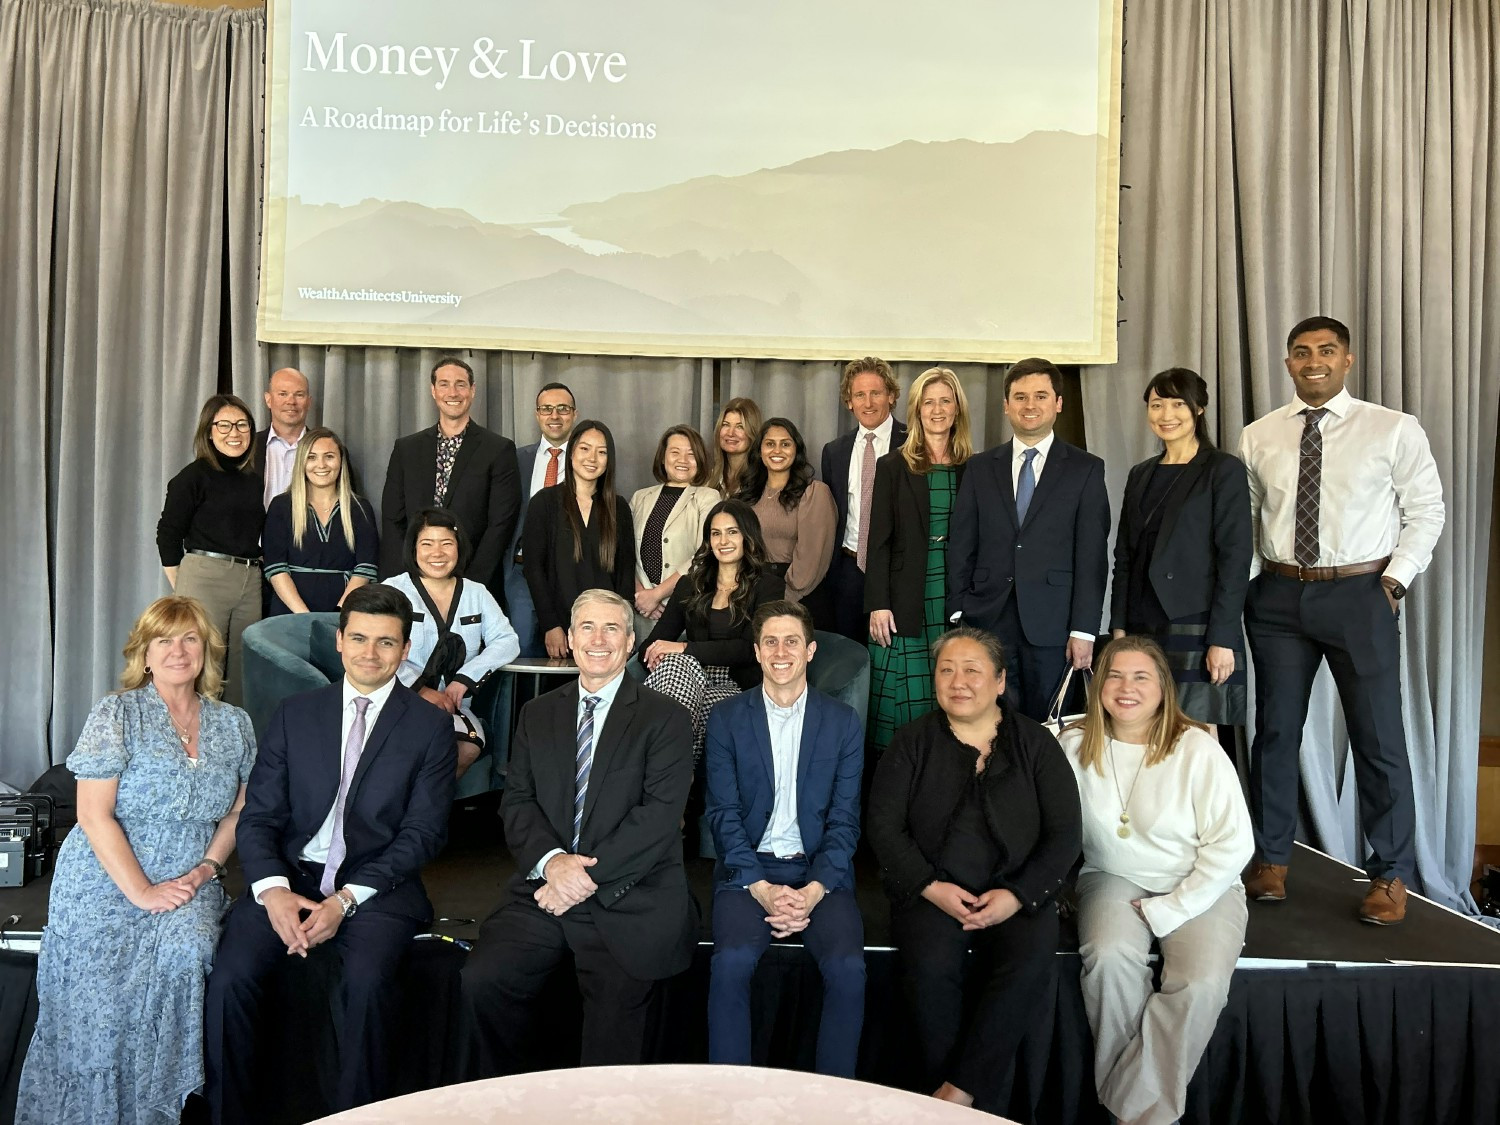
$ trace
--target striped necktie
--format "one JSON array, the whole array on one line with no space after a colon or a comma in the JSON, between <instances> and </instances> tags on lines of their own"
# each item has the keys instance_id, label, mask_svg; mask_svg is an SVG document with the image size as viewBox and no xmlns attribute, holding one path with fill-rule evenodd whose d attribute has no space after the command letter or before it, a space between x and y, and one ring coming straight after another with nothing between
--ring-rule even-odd
<instances>
[{"instance_id":1,"label":"striped necktie","mask_svg":"<svg viewBox=\"0 0 1500 1125\"><path fill-rule=\"evenodd\" d=\"M575 801L573 823L572 851L576 854L579 847L583 814L588 782L592 764L594 740L594 710L601 700L598 696L583 696L584 712L577 729L575 779Z\"/></svg>"}]
</instances>

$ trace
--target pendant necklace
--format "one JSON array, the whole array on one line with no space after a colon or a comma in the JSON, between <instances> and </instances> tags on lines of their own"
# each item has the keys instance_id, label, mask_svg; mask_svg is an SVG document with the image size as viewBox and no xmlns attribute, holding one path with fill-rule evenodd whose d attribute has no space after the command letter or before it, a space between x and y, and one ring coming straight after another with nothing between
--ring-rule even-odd
<instances>
[{"instance_id":1,"label":"pendant necklace","mask_svg":"<svg viewBox=\"0 0 1500 1125\"><path fill-rule=\"evenodd\" d=\"M185 752L188 751L193 736L191 730L192 723L191 719L187 725L179 724L168 708L169 720L183 747ZM189 753L188 760L190 766L197 766L197 758Z\"/></svg>"},{"instance_id":2,"label":"pendant necklace","mask_svg":"<svg viewBox=\"0 0 1500 1125\"><path fill-rule=\"evenodd\" d=\"M1146 754L1144 750L1128 795L1121 789L1112 740L1110 750L1111 773L1121 804L1121 811L1116 834L1124 840L1132 836L1131 819L1128 808L1145 763Z\"/></svg>"}]
</instances>

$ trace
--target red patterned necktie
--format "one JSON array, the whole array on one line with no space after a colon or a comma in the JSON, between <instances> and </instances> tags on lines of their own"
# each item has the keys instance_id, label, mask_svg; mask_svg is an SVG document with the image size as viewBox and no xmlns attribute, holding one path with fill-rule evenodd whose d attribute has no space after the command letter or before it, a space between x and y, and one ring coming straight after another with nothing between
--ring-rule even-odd
<instances>
[{"instance_id":1,"label":"red patterned necktie","mask_svg":"<svg viewBox=\"0 0 1500 1125\"><path fill-rule=\"evenodd\" d=\"M544 487L550 487L558 484L560 448L552 447L548 449L549 459L545 472L544 481Z\"/></svg>"}]
</instances>

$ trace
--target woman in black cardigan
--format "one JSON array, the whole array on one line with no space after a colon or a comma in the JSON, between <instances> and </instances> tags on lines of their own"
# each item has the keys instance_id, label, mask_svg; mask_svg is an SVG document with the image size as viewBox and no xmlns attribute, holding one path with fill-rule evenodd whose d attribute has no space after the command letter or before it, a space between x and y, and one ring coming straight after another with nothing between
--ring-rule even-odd
<instances>
[{"instance_id":1,"label":"woman in black cardigan","mask_svg":"<svg viewBox=\"0 0 1500 1125\"><path fill-rule=\"evenodd\" d=\"M610 429L602 422L587 419L576 425L567 447L568 471L562 483L540 490L529 503L523 537L523 572L534 603L539 631L544 636L547 656L560 659L569 655L568 631L573 601L585 590L597 588L612 590L630 602L634 597L635 535L628 502L615 493L615 447Z\"/></svg>"},{"instance_id":2,"label":"woman in black cardigan","mask_svg":"<svg viewBox=\"0 0 1500 1125\"><path fill-rule=\"evenodd\" d=\"M784 579L768 563L759 521L752 507L741 500L724 500L712 507L704 520L701 544L649 637L640 643L639 654L649 673L646 684L681 703L692 716L696 762L702 757L708 713L715 704L761 682L762 672L754 651L752 620L760 604L784 598Z\"/></svg>"},{"instance_id":3,"label":"woman in black cardigan","mask_svg":"<svg viewBox=\"0 0 1500 1125\"><path fill-rule=\"evenodd\" d=\"M1111 614L1112 636L1142 635L1154 638L1167 653L1182 710L1192 718L1208 724L1241 725L1246 720L1246 679L1242 619L1253 549L1247 470L1238 458L1213 448L1204 419L1209 400L1207 384L1196 372L1174 367L1153 377L1144 394L1149 424L1164 446L1162 454L1135 465L1128 477L1115 546Z\"/></svg>"},{"instance_id":4,"label":"woman in black cardigan","mask_svg":"<svg viewBox=\"0 0 1500 1125\"><path fill-rule=\"evenodd\" d=\"M1058 939L1056 895L1081 852L1081 807L1071 768L1054 738L1040 725L1003 707L1005 660L1000 644L989 632L962 626L943 635L934 647L938 709L901 728L879 761L864 823L892 905L892 932L902 958L904 981L927 1079L940 1099L998 1112L997 1090L1009 1072L1019 1040L1049 997ZM977 993L967 1027L962 1018L969 993ZM965 958L970 949L975 955L974 971L965 983Z\"/></svg>"}]
</instances>

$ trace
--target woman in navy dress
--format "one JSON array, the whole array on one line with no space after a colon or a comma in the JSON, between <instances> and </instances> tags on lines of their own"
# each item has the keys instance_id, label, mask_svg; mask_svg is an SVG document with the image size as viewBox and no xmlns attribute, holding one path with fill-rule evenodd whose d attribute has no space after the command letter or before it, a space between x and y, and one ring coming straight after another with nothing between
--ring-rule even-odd
<instances>
[{"instance_id":1,"label":"woman in navy dress","mask_svg":"<svg viewBox=\"0 0 1500 1125\"><path fill-rule=\"evenodd\" d=\"M298 443L289 489L273 499L267 511L263 535L264 573L272 588L270 615L337 611L348 592L377 578L378 530L368 501L354 493L346 448L332 429L310 429Z\"/></svg>"},{"instance_id":2,"label":"woman in navy dress","mask_svg":"<svg viewBox=\"0 0 1500 1125\"><path fill-rule=\"evenodd\" d=\"M120 690L97 702L66 765L77 775L78 823L58 852L38 964L36 1026L20 1082L15 1120L22 1125L92 1125L103 1122L176 1124L187 1096L203 1086L203 997L227 902L219 878L234 847L235 829L255 751L254 734L246 712L218 700L224 642L198 601L171 595L154 602L138 619L127 642Z\"/></svg>"}]
</instances>

